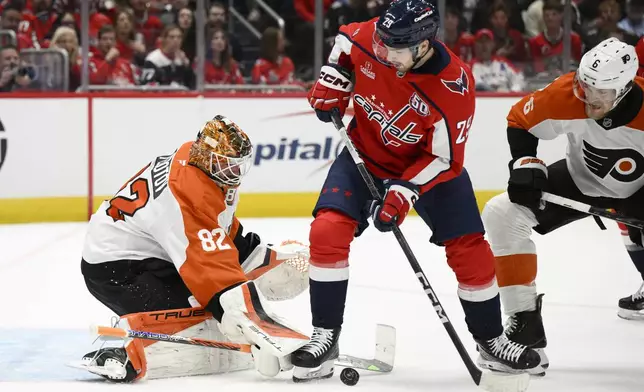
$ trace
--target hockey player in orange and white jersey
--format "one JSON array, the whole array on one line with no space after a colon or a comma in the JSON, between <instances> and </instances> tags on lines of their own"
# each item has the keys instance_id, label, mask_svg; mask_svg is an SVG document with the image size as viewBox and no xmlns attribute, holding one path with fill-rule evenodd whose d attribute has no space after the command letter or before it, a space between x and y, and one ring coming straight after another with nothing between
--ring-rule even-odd
<instances>
[{"instance_id":1,"label":"hockey player in orange and white jersey","mask_svg":"<svg viewBox=\"0 0 644 392\"><path fill-rule=\"evenodd\" d=\"M541 367L533 373L544 373L549 363L544 351L547 341L541 316L542 294L538 295L535 283L537 268L536 246L530 238L532 230L542 235L589 215L554 204L544 204L541 200L543 190L595 206L614 209L632 217L644 219L644 110L644 80L636 76L638 61L634 48L612 37L602 42L584 55L577 71L560 77L543 89L526 96L513 106L507 118L508 124L507 134L512 157L507 192L493 198L485 205L483 219L490 244L496 258L496 271L503 307L509 318L506 333L510 339L539 350L542 358ZM537 156L538 140L549 140L563 135L568 139L566 158L547 166ZM629 230L638 247L628 249L631 257L639 272L644 275L644 250L642 246L642 234L637 230Z\"/></svg>"},{"instance_id":2,"label":"hockey player in orange and white jersey","mask_svg":"<svg viewBox=\"0 0 644 392\"><path fill-rule=\"evenodd\" d=\"M252 145L247 135L228 118L218 115L202 127L195 141L186 143L170 154L156 157L124 185L112 199L105 201L91 218L83 251L81 267L88 291L120 317L118 326L122 328L252 344L252 355L233 351L138 340L129 341L123 348L103 348L85 355L79 366L116 381L132 381L144 377L155 378L215 373L252 368L267 376L273 376L290 367L288 354L308 341L308 337L290 328L271 311L267 301L293 298L308 287L308 262L306 246L290 243L268 248L254 232L243 235L243 227L234 215L239 200L238 186L252 164Z\"/></svg>"}]
</instances>

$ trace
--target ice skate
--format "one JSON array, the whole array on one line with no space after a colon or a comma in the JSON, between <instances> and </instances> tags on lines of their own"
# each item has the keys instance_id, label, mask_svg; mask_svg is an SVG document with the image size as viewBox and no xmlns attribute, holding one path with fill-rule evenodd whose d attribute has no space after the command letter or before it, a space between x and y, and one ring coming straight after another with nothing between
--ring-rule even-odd
<instances>
[{"instance_id":1,"label":"ice skate","mask_svg":"<svg viewBox=\"0 0 644 392\"><path fill-rule=\"evenodd\" d=\"M102 376L111 381L127 383L136 380L137 373L130 361L124 348L119 348L111 347L109 348L102 348L84 355L80 362L71 364L72 367L84 369L92 373Z\"/></svg>"},{"instance_id":2,"label":"ice skate","mask_svg":"<svg viewBox=\"0 0 644 392\"><path fill-rule=\"evenodd\" d=\"M545 371L549 366L549 360L545 352L547 344L547 340L541 314L542 306L542 299L544 294L539 294L536 300L536 309L533 311L527 311L515 313L507 320L505 333L510 340L526 346L535 350L539 355L541 359L539 366L537 368L529 370L529 373L536 376L545 376Z\"/></svg>"},{"instance_id":3,"label":"ice skate","mask_svg":"<svg viewBox=\"0 0 644 392\"><path fill-rule=\"evenodd\" d=\"M501 334L500 336L486 341L482 340L477 341L479 354L478 363L480 367L496 371L514 374L529 372L540 364L540 359L539 354L534 350L529 348L524 345L511 341L505 334Z\"/></svg>"},{"instance_id":4,"label":"ice skate","mask_svg":"<svg viewBox=\"0 0 644 392\"><path fill-rule=\"evenodd\" d=\"M623 319L629 320L644 321L644 282L637 291L633 294L627 297L621 298L618 303L619 310L618 311L618 316Z\"/></svg>"},{"instance_id":5,"label":"ice skate","mask_svg":"<svg viewBox=\"0 0 644 392\"><path fill-rule=\"evenodd\" d=\"M291 361L294 366L293 377L293 382L304 382L313 380L329 378L333 376L334 368L334 363L339 355L339 339L341 328L330 329L315 327L310 341L292 354Z\"/></svg>"}]
</instances>

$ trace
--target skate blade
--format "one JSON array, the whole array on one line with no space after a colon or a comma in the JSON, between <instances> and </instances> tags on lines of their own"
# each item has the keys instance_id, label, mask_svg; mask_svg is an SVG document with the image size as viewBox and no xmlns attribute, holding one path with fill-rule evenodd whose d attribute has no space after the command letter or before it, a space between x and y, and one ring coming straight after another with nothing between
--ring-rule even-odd
<instances>
[{"instance_id":1,"label":"skate blade","mask_svg":"<svg viewBox=\"0 0 644 392\"><path fill-rule=\"evenodd\" d=\"M644 321L644 311L630 310L623 309L619 309L617 315L621 318L625 320L634 321Z\"/></svg>"},{"instance_id":2,"label":"skate blade","mask_svg":"<svg viewBox=\"0 0 644 392\"><path fill-rule=\"evenodd\" d=\"M503 374L499 373L483 372L478 386L489 392L525 392L528 388L530 381L530 375L526 373L520 374Z\"/></svg>"},{"instance_id":3,"label":"skate blade","mask_svg":"<svg viewBox=\"0 0 644 392\"><path fill-rule=\"evenodd\" d=\"M327 379L332 377L334 372L334 360L329 360L324 363L320 366L315 368L308 368L294 366L293 373L292 380L297 383L308 382L318 380Z\"/></svg>"},{"instance_id":4,"label":"skate blade","mask_svg":"<svg viewBox=\"0 0 644 392\"><path fill-rule=\"evenodd\" d=\"M539 376L545 375L545 370L539 365L532 368L526 369L515 369L504 364L500 363L496 361L487 360L481 356L478 357L477 362L479 367L492 371L495 374L504 375L520 375L524 374L528 375Z\"/></svg>"},{"instance_id":5,"label":"skate blade","mask_svg":"<svg viewBox=\"0 0 644 392\"><path fill-rule=\"evenodd\" d=\"M102 366L92 365L85 361L74 361L64 364L67 366L73 368L84 370L97 375L113 379L121 379L125 378L126 374L126 370L124 367L115 365L111 366Z\"/></svg>"}]
</instances>

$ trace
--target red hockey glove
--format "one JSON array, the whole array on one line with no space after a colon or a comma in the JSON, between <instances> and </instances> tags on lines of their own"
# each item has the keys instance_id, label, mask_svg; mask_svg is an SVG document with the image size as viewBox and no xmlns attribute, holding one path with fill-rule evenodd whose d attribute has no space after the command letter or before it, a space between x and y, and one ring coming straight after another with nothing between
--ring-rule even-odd
<instances>
[{"instance_id":1,"label":"red hockey glove","mask_svg":"<svg viewBox=\"0 0 644 392\"><path fill-rule=\"evenodd\" d=\"M373 202L370 211L375 227L382 232L387 232L392 230L395 224L400 226L418 198L419 192L419 187L407 181L399 180L385 180L385 187L386 192L383 200Z\"/></svg>"},{"instance_id":2,"label":"red hockey glove","mask_svg":"<svg viewBox=\"0 0 644 392\"><path fill-rule=\"evenodd\" d=\"M350 95L353 88L350 71L338 65L332 64L321 67L320 76L318 80L308 93L307 98L311 106L315 111L318 118L324 122L331 122L331 110L335 108L339 110L341 116L343 116L350 100Z\"/></svg>"}]
</instances>

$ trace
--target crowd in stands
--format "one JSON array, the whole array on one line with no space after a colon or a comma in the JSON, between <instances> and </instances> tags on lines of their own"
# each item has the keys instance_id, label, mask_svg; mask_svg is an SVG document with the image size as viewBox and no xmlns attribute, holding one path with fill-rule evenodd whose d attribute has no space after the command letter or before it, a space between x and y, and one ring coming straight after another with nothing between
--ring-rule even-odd
<instances>
[{"instance_id":1,"label":"crowd in stands","mask_svg":"<svg viewBox=\"0 0 644 392\"><path fill-rule=\"evenodd\" d=\"M196 27L196 0L1 0L0 8L0 91L47 90L53 79L45 77L44 67L62 61L66 89L75 92L81 83L82 58L80 41L81 21L81 1L89 1L89 83L94 86L172 86L189 89L195 88L198 73L203 72L206 85L291 85L306 88L318 73L313 69L315 26L315 0L263 0L285 21L283 30L274 18L253 0L205 1L205 31L198 33ZM447 0L442 37L446 45L472 68L478 90L502 92L523 91L532 87L529 81L549 81L566 70L572 70L585 52L607 37L616 37L637 47L644 63L644 0L572 0L570 37L564 37L564 0ZM324 57L329 54L340 25L368 20L383 13L390 0L323 0L324 16ZM203 70L198 70L197 34L203 34L205 65ZM570 63L564 63L564 38L570 38ZM231 17L230 4L248 23L243 24ZM255 37L251 30L258 30L260 37Z\"/></svg>"}]
</instances>

